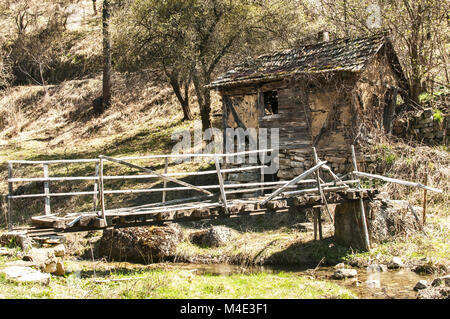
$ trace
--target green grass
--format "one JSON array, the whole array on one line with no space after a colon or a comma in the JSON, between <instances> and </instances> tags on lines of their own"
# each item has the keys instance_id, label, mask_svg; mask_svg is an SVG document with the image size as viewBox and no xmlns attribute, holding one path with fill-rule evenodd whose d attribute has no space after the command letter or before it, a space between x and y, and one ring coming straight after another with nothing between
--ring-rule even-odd
<instances>
[{"instance_id":1,"label":"green grass","mask_svg":"<svg viewBox=\"0 0 450 319\"><path fill-rule=\"evenodd\" d=\"M387 264L396 256L401 258L403 262L412 266L423 264L428 264L436 269L449 265L450 247L450 234L448 224L449 218L448 217L436 217L427 221L426 235L420 232L414 234L406 238L398 238L395 240L381 244L373 248L368 252L350 254L342 258L347 263L367 264L371 260L377 260L378 262Z\"/></svg>"},{"instance_id":2,"label":"green grass","mask_svg":"<svg viewBox=\"0 0 450 319\"><path fill-rule=\"evenodd\" d=\"M0 277L0 288L5 298L31 298L35 299L48 298L54 299L63 298L126 299L173 299L234 298L238 299L243 298L306 299L335 298L350 299L356 297L352 292L333 283L311 279L297 275L285 273L273 274L260 273L254 274L236 274L227 276L203 275L196 275L189 271L177 270L146 270L126 275L113 273L109 276L101 279L113 279L105 283L96 283L90 278L78 279L71 276L57 278L53 277L48 287L37 284L16 284L7 281L4 277ZM132 280L118 281L112 281L119 278Z\"/></svg>"}]
</instances>

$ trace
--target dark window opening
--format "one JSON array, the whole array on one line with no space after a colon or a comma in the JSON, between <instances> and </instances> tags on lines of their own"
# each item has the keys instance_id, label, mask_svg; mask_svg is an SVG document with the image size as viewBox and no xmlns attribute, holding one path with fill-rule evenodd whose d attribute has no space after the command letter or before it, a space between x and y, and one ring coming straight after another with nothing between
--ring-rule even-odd
<instances>
[{"instance_id":1,"label":"dark window opening","mask_svg":"<svg viewBox=\"0 0 450 319\"><path fill-rule=\"evenodd\" d=\"M269 92L264 92L264 99L265 115L269 115L278 114L278 96L277 91L267 91Z\"/></svg>"}]
</instances>

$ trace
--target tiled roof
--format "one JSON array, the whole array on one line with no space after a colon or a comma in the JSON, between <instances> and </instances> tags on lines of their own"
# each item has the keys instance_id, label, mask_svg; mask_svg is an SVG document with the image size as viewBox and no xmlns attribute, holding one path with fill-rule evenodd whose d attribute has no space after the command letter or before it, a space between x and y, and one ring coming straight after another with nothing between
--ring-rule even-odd
<instances>
[{"instance_id":1,"label":"tiled roof","mask_svg":"<svg viewBox=\"0 0 450 319\"><path fill-rule=\"evenodd\" d=\"M211 88L232 85L275 80L283 78L290 75L302 73L320 73L334 71L343 71L358 72L364 69L369 59L374 56L387 41L388 41L383 33L373 35L359 38L347 38L307 45L288 50L262 55L254 59L249 59L223 74L207 86Z\"/></svg>"}]
</instances>

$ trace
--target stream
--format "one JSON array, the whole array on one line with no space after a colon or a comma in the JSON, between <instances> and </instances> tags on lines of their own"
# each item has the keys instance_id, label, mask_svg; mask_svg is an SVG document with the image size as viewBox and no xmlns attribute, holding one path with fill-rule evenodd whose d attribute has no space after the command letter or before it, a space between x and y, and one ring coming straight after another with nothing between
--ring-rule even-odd
<instances>
[{"instance_id":1,"label":"stream","mask_svg":"<svg viewBox=\"0 0 450 319\"><path fill-rule=\"evenodd\" d=\"M204 264L172 263L154 264L150 267L144 265L125 262L109 262L106 267L110 270L124 268L131 270L148 269L183 270L187 270L199 275L208 274L221 276L225 276L235 274L251 274L265 272L265 273L276 274L281 272L293 274L301 276L313 277L319 280L327 280L350 290L361 299L416 299L416 292L413 288L419 280L432 280L433 275L420 275L408 269L393 270L389 270L382 272L374 272L361 268L357 269L358 273L357 278L351 278L340 280L335 280L331 278L335 270L333 267L319 267L314 270L298 266L285 267L273 266L244 266L228 264ZM90 277L93 275L92 270L86 271L75 270L73 274L77 277ZM83 269L93 269L92 261L86 264L85 260Z\"/></svg>"}]
</instances>

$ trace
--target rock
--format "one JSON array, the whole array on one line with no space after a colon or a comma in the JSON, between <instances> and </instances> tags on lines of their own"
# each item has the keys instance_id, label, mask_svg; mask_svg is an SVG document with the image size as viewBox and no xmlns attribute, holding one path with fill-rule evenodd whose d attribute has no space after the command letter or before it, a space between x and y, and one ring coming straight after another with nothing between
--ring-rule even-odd
<instances>
[{"instance_id":1,"label":"rock","mask_svg":"<svg viewBox=\"0 0 450 319\"><path fill-rule=\"evenodd\" d=\"M229 228L218 226L212 226L211 228L197 232L192 233L190 236L190 241L195 244L202 246L211 247L218 247L223 245L230 241L232 237L233 233Z\"/></svg>"},{"instance_id":2,"label":"rock","mask_svg":"<svg viewBox=\"0 0 450 319\"><path fill-rule=\"evenodd\" d=\"M3 247L0 247L0 256L10 256L14 255L14 250Z\"/></svg>"},{"instance_id":3,"label":"rock","mask_svg":"<svg viewBox=\"0 0 450 319\"><path fill-rule=\"evenodd\" d=\"M449 299L450 297L450 287L428 287L428 288L420 290L417 294L417 298L420 299Z\"/></svg>"},{"instance_id":4,"label":"rock","mask_svg":"<svg viewBox=\"0 0 450 319\"><path fill-rule=\"evenodd\" d=\"M43 268L43 272L53 274L51 273L55 273L57 270L57 264L56 260L50 260L41 268Z\"/></svg>"},{"instance_id":5,"label":"rock","mask_svg":"<svg viewBox=\"0 0 450 319\"><path fill-rule=\"evenodd\" d=\"M15 282L24 283L28 283L32 282L36 283L40 283L44 285L48 285L50 281L50 274L45 274L37 270L30 267L12 266L13 267L8 267L4 269L0 270L0 272L4 273L7 279Z\"/></svg>"},{"instance_id":6,"label":"rock","mask_svg":"<svg viewBox=\"0 0 450 319\"><path fill-rule=\"evenodd\" d=\"M53 274L61 276L65 275L65 269L63 260L59 258L57 262L56 263L56 272Z\"/></svg>"},{"instance_id":7,"label":"rock","mask_svg":"<svg viewBox=\"0 0 450 319\"><path fill-rule=\"evenodd\" d=\"M133 227L121 229L107 229L103 231L103 235L100 240L96 243L96 250L99 257L105 257L110 260L137 262L146 264L171 259L175 256L176 247L182 238L181 226L172 223L170 226L162 227Z\"/></svg>"},{"instance_id":8,"label":"rock","mask_svg":"<svg viewBox=\"0 0 450 319\"><path fill-rule=\"evenodd\" d=\"M30 261L39 266L40 265L44 265L48 263L48 260L52 260L55 257L54 250L50 248L33 248L22 256L22 260L26 261Z\"/></svg>"},{"instance_id":9,"label":"rock","mask_svg":"<svg viewBox=\"0 0 450 319\"><path fill-rule=\"evenodd\" d=\"M314 227L313 228L313 223L306 222L304 223L297 223L291 226L292 229L295 229L301 232L309 232L313 231Z\"/></svg>"},{"instance_id":10,"label":"rock","mask_svg":"<svg viewBox=\"0 0 450 319\"><path fill-rule=\"evenodd\" d=\"M345 268L345 264L343 263L339 263L335 265L334 268L337 269L344 269Z\"/></svg>"},{"instance_id":11,"label":"rock","mask_svg":"<svg viewBox=\"0 0 450 319\"><path fill-rule=\"evenodd\" d=\"M0 244L6 246L11 247L20 246L23 251L27 251L31 249L32 247L32 242L31 238L27 237L25 232L20 232L15 231L11 232L5 233L0 236Z\"/></svg>"},{"instance_id":12,"label":"rock","mask_svg":"<svg viewBox=\"0 0 450 319\"><path fill-rule=\"evenodd\" d=\"M347 269L343 268L341 269L337 269L334 273L332 277L335 279L342 279L356 277L357 275L357 271L354 269Z\"/></svg>"},{"instance_id":13,"label":"rock","mask_svg":"<svg viewBox=\"0 0 450 319\"><path fill-rule=\"evenodd\" d=\"M420 280L420 281L416 283L415 287L413 289L416 291L428 288L428 282L425 280Z\"/></svg>"},{"instance_id":14,"label":"rock","mask_svg":"<svg viewBox=\"0 0 450 319\"><path fill-rule=\"evenodd\" d=\"M436 278L432 281L431 286L435 287L440 286L450 287L450 275L446 275L446 276Z\"/></svg>"},{"instance_id":15,"label":"rock","mask_svg":"<svg viewBox=\"0 0 450 319\"><path fill-rule=\"evenodd\" d=\"M393 257L389 265L388 264L388 268L392 269L396 269L404 267L403 261L398 257Z\"/></svg>"},{"instance_id":16,"label":"rock","mask_svg":"<svg viewBox=\"0 0 450 319\"><path fill-rule=\"evenodd\" d=\"M47 235L49 236L36 237L35 240L36 241L40 244L43 245L55 245L64 244L66 241L66 237L62 235Z\"/></svg>"},{"instance_id":17,"label":"rock","mask_svg":"<svg viewBox=\"0 0 450 319\"><path fill-rule=\"evenodd\" d=\"M65 253L66 253L65 246L62 244L59 245L53 248L55 256L58 257L64 257Z\"/></svg>"},{"instance_id":18,"label":"rock","mask_svg":"<svg viewBox=\"0 0 450 319\"><path fill-rule=\"evenodd\" d=\"M366 267L367 271L372 272L383 272L387 271L387 266L382 264L372 264Z\"/></svg>"}]
</instances>

